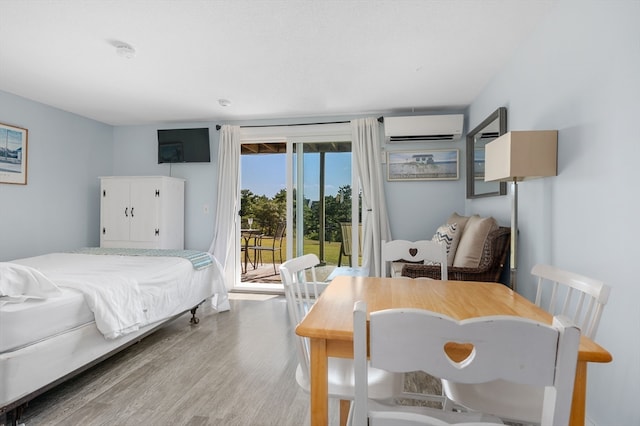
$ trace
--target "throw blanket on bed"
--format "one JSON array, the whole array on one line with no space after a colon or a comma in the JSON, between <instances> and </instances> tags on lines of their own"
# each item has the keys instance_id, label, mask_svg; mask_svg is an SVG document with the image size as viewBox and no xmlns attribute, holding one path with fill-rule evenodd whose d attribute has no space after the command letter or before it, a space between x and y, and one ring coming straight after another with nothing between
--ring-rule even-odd
<instances>
[{"instance_id":1,"label":"throw blanket on bed","mask_svg":"<svg viewBox=\"0 0 640 426\"><path fill-rule=\"evenodd\" d=\"M140 256L153 256L176 257L184 258L190 261L196 270L200 270L209 267L212 263L210 253L193 250L154 249L111 248L89 247L72 251L72 253L86 254L105 255Z\"/></svg>"},{"instance_id":2,"label":"throw blanket on bed","mask_svg":"<svg viewBox=\"0 0 640 426\"><path fill-rule=\"evenodd\" d=\"M95 315L96 325L106 338L112 339L136 330L145 322L145 310L142 304L140 294L140 288L136 280L118 274L112 273L101 275L89 272L75 272L67 274L55 274L55 282L47 277L38 270L28 266L12 263L0 263L0 306L6 303L19 303L29 299L44 299L61 295L60 287L72 288L84 294L86 302Z\"/></svg>"},{"instance_id":3,"label":"throw blanket on bed","mask_svg":"<svg viewBox=\"0 0 640 426\"><path fill-rule=\"evenodd\" d=\"M136 280L126 276L112 273L103 275L98 275L91 273L60 274L56 280L59 286L75 289L83 294L89 308L94 314L97 328L108 339L113 339L139 329L140 326L146 324L145 309L142 302L140 286Z\"/></svg>"}]
</instances>

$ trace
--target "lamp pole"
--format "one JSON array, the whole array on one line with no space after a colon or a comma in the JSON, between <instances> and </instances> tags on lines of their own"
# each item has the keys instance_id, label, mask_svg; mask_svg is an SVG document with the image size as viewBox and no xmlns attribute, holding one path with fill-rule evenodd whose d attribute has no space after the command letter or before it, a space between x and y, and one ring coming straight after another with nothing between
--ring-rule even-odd
<instances>
[{"instance_id":1,"label":"lamp pole","mask_svg":"<svg viewBox=\"0 0 640 426\"><path fill-rule=\"evenodd\" d=\"M518 217L518 185L517 178L514 177L512 184L512 201L511 222L510 263L510 281L511 287L514 292L517 290L517 249Z\"/></svg>"}]
</instances>

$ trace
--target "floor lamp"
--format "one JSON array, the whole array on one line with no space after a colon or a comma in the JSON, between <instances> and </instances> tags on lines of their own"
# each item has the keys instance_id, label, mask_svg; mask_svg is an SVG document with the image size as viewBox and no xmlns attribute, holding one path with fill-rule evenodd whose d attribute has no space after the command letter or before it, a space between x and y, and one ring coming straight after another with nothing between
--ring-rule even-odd
<instances>
[{"instance_id":1,"label":"floor lamp","mask_svg":"<svg viewBox=\"0 0 640 426\"><path fill-rule=\"evenodd\" d=\"M516 291L518 246L517 245L518 221L518 182L536 178L557 175L557 130L545 130L541 131L514 131L508 132L487 144L485 148L485 181L512 182L510 263L510 283L512 290Z\"/></svg>"}]
</instances>

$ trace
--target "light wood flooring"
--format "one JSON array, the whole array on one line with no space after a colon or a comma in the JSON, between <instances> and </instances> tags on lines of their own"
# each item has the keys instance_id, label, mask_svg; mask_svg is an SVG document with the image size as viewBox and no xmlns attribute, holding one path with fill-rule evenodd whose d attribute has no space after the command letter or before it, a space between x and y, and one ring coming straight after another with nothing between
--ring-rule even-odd
<instances>
[{"instance_id":1,"label":"light wood flooring","mask_svg":"<svg viewBox=\"0 0 640 426\"><path fill-rule=\"evenodd\" d=\"M295 382L296 361L292 329L288 321L285 299L281 296L255 297L237 295L240 299L231 300L231 312L200 316L200 324L191 326L187 314L131 347L75 378L31 401L20 421L28 426L35 425L154 425L299 426L309 424L309 397ZM333 424L337 424L338 409L336 401L331 401L330 412Z\"/></svg>"},{"instance_id":2,"label":"light wood flooring","mask_svg":"<svg viewBox=\"0 0 640 426\"><path fill-rule=\"evenodd\" d=\"M172 426L301 426L309 424L309 396L295 382L296 361L293 329L289 323L284 296L230 293L231 311L199 316L199 325L189 325L190 314L185 315L113 357L31 401L20 419L26 426L44 425L123 426L135 425ZM405 389L409 391L425 391L438 394L440 390L439 381L424 375L414 375L405 382ZM339 401L330 400L330 425L339 425Z\"/></svg>"}]
</instances>

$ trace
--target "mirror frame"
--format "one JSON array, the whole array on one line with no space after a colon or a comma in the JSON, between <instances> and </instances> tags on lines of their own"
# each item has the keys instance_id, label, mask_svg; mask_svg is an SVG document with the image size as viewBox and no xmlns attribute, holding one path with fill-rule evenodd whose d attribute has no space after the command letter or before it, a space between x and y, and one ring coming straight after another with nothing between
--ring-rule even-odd
<instances>
[{"instance_id":1,"label":"mirror frame","mask_svg":"<svg viewBox=\"0 0 640 426\"><path fill-rule=\"evenodd\" d=\"M506 195L506 182L499 182L499 186L496 191L479 194L475 194L475 180L474 176L475 152L475 136L480 133L494 121L498 119L498 137L506 133L507 123L506 108L501 106L471 131L467 133L466 140L466 158L467 162L466 166L467 170L467 199L483 198L485 197Z\"/></svg>"}]
</instances>

